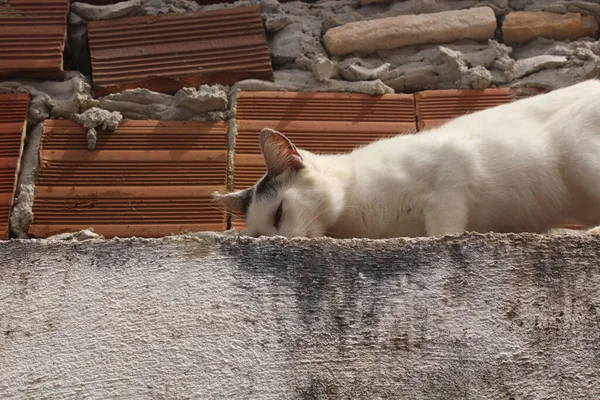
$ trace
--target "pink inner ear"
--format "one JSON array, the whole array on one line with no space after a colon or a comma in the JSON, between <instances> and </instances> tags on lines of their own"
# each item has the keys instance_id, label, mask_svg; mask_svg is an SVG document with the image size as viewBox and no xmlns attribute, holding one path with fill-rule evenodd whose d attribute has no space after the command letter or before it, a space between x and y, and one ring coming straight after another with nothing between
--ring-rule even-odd
<instances>
[{"instance_id":1,"label":"pink inner ear","mask_svg":"<svg viewBox=\"0 0 600 400\"><path fill-rule=\"evenodd\" d=\"M293 155L295 155L297 157L302 161L303 161L303 158L302 157L297 150L297 149L294 145L293 150Z\"/></svg>"},{"instance_id":2,"label":"pink inner ear","mask_svg":"<svg viewBox=\"0 0 600 400\"><path fill-rule=\"evenodd\" d=\"M260 142L268 172L277 175L289 169L296 171L303 167L303 159L293 144L282 134L270 128L264 128L261 132Z\"/></svg>"},{"instance_id":3,"label":"pink inner ear","mask_svg":"<svg viewBox=\"0 0 600 400\"><path fill-rule=\"evenodd\" d=\"M277 146L281 148L279 150L285 155L290 156L295 156L301 161L303 160L302 157L297 150L296 146L283 136L279 134L274 131L272 135L276 138L277 142Z\"/></svg>"}]
</instances>

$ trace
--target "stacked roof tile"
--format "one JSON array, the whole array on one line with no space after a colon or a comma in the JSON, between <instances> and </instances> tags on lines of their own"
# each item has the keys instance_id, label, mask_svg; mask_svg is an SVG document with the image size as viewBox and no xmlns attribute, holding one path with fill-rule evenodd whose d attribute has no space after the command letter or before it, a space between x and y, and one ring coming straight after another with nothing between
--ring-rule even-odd
<instances>
[{"instance_id":1,"label":"stacked roof tile","mask_svg":"<svg viewBox=\"0 0 600 400\"><path fill-rule=\"evenodd\" d=\"M487 89L431 90L419 92L415 94L419 130L434 128L452 119L465 114L481 110L511 102L515 100L531 96L539 93L539 90L516 90L505 88L491 88Z\"/></svg>"},{"instance_id":2,"label":"stacked roof tile","mask_svg":"<svg viewBox=\"0 0 600 400\"><path fill-rule=\"evenodd\" d=\"M378 96L350 93L273 92L240 92L237 101L236 121L238 130L234 163L234 188L238 190L252 186L265 173L265 169L258 142L259 131L267 126L283 133L301 149L328 153L347 152L356 147L384 137L416 131L416 121L413 95L393 94ZM240 229L243 223L236 219L233 226Z\"/></svg>"},{"instance_id":3,"label":"stacked roof tile","mask_svg":"<svg viewBox=\"0 0 600 400\"><path fill-rule=\"evenodd\" d=\"M183 87L191 87L203 84L232 84L240 80L251 78L273 80L272 67L259 7L253 6L218 10L154 16L136 17L92 22L88 24L93 79L97 95L102 95L139 87L161 92L172 93Z\"/></svg>"},{"instance_id":4,"label":"stacked roof tile","mask_svg":"<svg viewBox=\"0 0 600 400\"><path fill-rule=\"evenodd\" d=\"M155 237L188 231L224 230L226 226L225 213L213 205L210 196L213 191L226 192L227 166L227 123L195 121L125 121L113 132L99 132L95 151L87 150L85 129L71 121L46 120L44 125L40 157L40 168L34 196L34 220L29 230L33 236L44 237L64 232L71 232L93 227L96 232L108 237L127 236Z\"/></svg>"},{"instance_id":5,"label":"stacked roof tile","mask_svg":"<svg viewBox=\"0 0 600 400\"><path fill-rule=\"evenodd\" d=\"M61 73L63 66L63 51L65 46L66 30L66 18L69 8L69 0L8 0L5 4L0 3L0 75L25 74L42 73L46 76Z\"/></svg>"},{"instance_id":6,"label":"stacked roof tile","mask_svg":"<svg viewBox=\"0 0 600 400\"><path fill-rule=\"evenodd\" d=\"M29 102L29 93L18 93L16 94L0 94L0 239L8 239L9 235L9 225L10 213L15 193L17 179L26 131L26 127Z\"/></svg>"}]
</instances>

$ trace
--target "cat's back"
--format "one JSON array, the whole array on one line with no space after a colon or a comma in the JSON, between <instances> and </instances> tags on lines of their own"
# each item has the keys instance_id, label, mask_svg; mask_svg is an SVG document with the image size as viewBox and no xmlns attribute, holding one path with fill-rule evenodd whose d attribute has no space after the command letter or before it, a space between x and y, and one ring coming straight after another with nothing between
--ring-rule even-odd
<instances>
[{"instance_id":1,"label":"cat's back","mask_svg":"<svg viewBox=\"0 0 600 400\"><path fill-rule=\"evenodd\" d=\"M444 125L443 129L461 131L467 134L474 132L481 134L487 132L493 135L518 136L536 134L555 121L574 117L574 110L584 110L586 104L600 104L600 80L593 79L571 86L499 106L465 115L457 118Z\"/></svg>"},{"instance_id":2,"label":"cat's back","mask_svg":"<svg viewBox=\"0 0 600 400\"><path fill-rule=\"evenodd\" d=\"M600 80L590 80L572 86L459 117L439 127L413 135L401 135L375 142L354 151L354 157L388 165L390 161L410 159L420 164L425 160L464 160L468 163L477 160L503 169L506 165L537 164L544 168L554 161L573 130L568 128L575 118L588 122L592 113L596 115L600 122Z\"/></svg>"}]
</instances>

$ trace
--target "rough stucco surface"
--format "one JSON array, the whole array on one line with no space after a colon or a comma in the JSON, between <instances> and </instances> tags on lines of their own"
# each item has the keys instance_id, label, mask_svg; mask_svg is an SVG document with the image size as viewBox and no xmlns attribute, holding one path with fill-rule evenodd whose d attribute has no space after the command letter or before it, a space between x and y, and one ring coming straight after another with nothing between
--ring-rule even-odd
<instances>
[{"instance_id":1,"label":"rough stucco surface","mask_svg":"<svg viewBox=\"0 0 600 400\"><path fill-rule=\"evenodd\" d=\"M371 399L382 398L435 399L591 399L600 397L600 238L587 236L485 235L462 235L431 239L360 241L257 239L215 236L73 242L36 240L0 242L0 399L65 399Z\"/></svg>"}]
</instances>

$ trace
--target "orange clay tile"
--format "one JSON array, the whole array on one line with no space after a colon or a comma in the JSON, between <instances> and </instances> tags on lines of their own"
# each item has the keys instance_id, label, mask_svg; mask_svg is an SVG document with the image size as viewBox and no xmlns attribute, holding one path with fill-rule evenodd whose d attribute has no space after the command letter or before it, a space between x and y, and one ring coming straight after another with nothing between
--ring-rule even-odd
<instances>
[{"instance_id":1,"label":"orange clay tile","mask_svg":"<svg viewBox=\"0 0 600 400\"><path fill-rule=\"evenodd\" d=\"M33 75L43 73L45 77L60 73L63 69L63 51L65 46L66 30L66 18L69 8L69 0L9 0L5 4L0 3L0 76L20 74Z\"/></svg>"},{"instance_id":2,"label":"orange clay tile","mask_svg":"<svg viewBox=\"0 0 600 400\"><path fill-rule=\"evenodd\" d=\"M450 120L465 114L485 109L510 102L519 99L538 94L541 90L525 88L519 89L497 88L483 89L433 90L419 92L415 94L419 130L423 130L437 127Z\"/></svg>"},{"instance_id":3,"label":"orange clay tile","mask_svg":"<svg viewBox=\"0 0 600 400\"><path fill-rule=\"evenodd\" d=\"M589 229L585 226L580 224L574 223L568 223L570 224L566 224L562 225L562 228L566 229L579 230L585 230Z\"/></svg>"},{"instance_id":4,"label":"orange clay tile","mask_svg":"<svg viewBox=\"0 0 600 400\"><path fill-rule=\"evenodd\" d=\"M251 78L273 80L272 67L259 7L254 6L155 16L135 17L93 22L88 23L93 79L97 95L104 95L138 87L168 93L174 92L183 87L191 87L203 84L232 84L240 80Z\"/></svg>"},{"instance_id":5,"label":"orange clay tile","mask_svg":"<svg viewBox=\"0 0 600 400\"><path fill-rule=\"evenodd\" d=\"M8 239L9 235L9 225L10 213L15 193L16 185L26 132L26 127L29 102L29 93L17 93L15 94L0 94L0 239Z\"/></svg>"},{"instance_id":6,"label":"orange clay tile","mask_svg":"<svg viewBox=\"0 0 600 400\"><path fill-rule=\"evenodd\" d=\"M263 159L260 153L258 138L260 130L266 127L275 129L285 134L299 147L306 150L330 153L345 152L378 139L402 133L412 133L416 131L414 96L402 94L389 94L381 96L347 93L279 92L240 92L237 101L236 121L238 130L234 163L234 188L238 190L252 186L265 172ZM239 218L235 218L232 225L238 230L244 226Z\"/></svg>"},{"instance_id":7,"label":"orange clay tile","mask_svg":"<svg viewBox=\"0 0 600 400\"><path fill-rule=\"evenodd\" d=\"M107 237L156 237L188 231L225 230L227 216L213 204L210 196L213 191L226 191L227 169L227 122L179 121L125 121L113 132L99 132L95 151L87 151L86 132L82 127L72 121L46 120L44 125L40 156L40 167L34 197L34 219L29 232L37 238L94 227L94 231Z\"/></svg>"}]
</instances>

